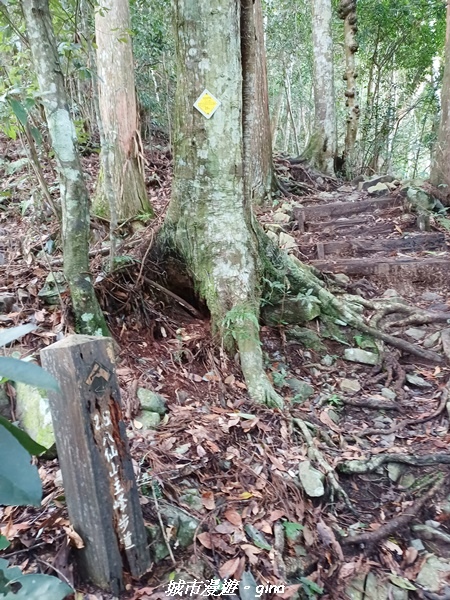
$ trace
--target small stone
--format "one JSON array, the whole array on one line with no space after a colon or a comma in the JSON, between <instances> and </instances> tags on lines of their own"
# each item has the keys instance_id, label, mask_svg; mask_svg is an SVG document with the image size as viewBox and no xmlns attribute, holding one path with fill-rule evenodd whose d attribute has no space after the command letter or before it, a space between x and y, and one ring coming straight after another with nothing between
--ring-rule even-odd
<instances>
[{"instance_id":1,"label":"small stone","mask_svg":"<svg viewBox=\"0 0 450 600\"><path fill-rule=\"evenodd\" d=\"M406 336L407 335L417 341L421 340L425 337L426 333L424 330L416 328L410 328L405 331Z\"/></svg>"},{"instance_id":2,"label":"small stone","mask_svg":"<svg viewBox=\"0 0 450 600\"><path fill-rule=\"evenodd\" d=\"M272 240L273 243L277 246L278 246L278 238L277 234L270 230L266 232L267 237Z\"/></svg>"},{"instance_id":3,"label":"small stone","mask_svg":"<svg viewBox=\"0 0 450 600\"><path fill-rule=\"evenodd\" d=\"M395 298L399 297L399 296L398 292L394 289L393 288L389 288L383 293L382 297L389 298Z\"/></svg>"},{"instance_id":4,"label":"small stone","mask_svg":"<svg viewBox=\"0 0 450 600\"><path fill-rule=\"evenodd\" d=\"M392 182L394 179L394 177L390 175L377 175L367 180L362 182L362 183L361 189L368 191L369 189L370 188L376 186L380 184L384 184Z\"/></svg>"},{"instance_id":5,"label":"small stone","mask_svg":"<svg viewBox=\"0 0 450 600\"><path fill-rule=\"evenodd\" d=\"M322 473L313 467L309 461L305 461L299 464L299 477L304 490L307 495L311 497L319 497L323 496L325 492L323 484L323 480L324 478Z\"/></svg>"},{"instance_id":6,"label":"small stone","mask_svg":"<svg viewBox=\"0 0 450 600\"><path fill-rule=\"evenodd\" d=\"M144 430L156 429L160 423L161 418L159 413L146 411L142 411L136 419L143 425Z\"/></svg>"},{"instance_id":7,"label":"small stone","mask_svg":"<svg viewBox=\"0 0 450 600\"><path fill-rule=\"evenodd\" d=\"M419 552L421 552L425 551L425 547L421 539L417 538L410 541L410 545Z\"/></svg>"},{"instance_id":8,"label":"small stone","mask_svg":"<svg viewBox=\"0 0 450 600\"><path fill-rule=\"evenodd\" d=\"M314 388L307 383L295 378L290 378L286 380L286 385L291 389L294 394L294 402L298 402L300 403L305 401L314 394Z\"/></svg>"},{"instance_id":9,"label":"small stone","mask_svg":"<svg viewBox=\"0 0 450 600\"><path fill-rule=\"evenodd\" d=\"M279 244L281 248L286 250L294 248L298 247L294 237L287 234L283 232L281 232L279 238Z\"/></svg>"},{"instance_id":10,"label":"small stone","mask_svg":"<svg viewBox=\"0 0 450 600\"><path fill-rule=\"evenodd\" d=\"M375 185L372 186L367 188L367 191L369 195L377 197L385 195L387 195L390 191L389 186L384 183L379 182Z\"/></svg>"},{"instance_id":11,"label":"small stone","mask_svg":"<svg viewBox=\"0 0 450 600\"><path fill-rule=\"evenodd\" d=\"M442 332L438 331L428 336L424 339L423 344L423 348L428 349L434 347L439 342L441 335L441 333Z\"/></svg>"},{"instance_id":12,"label":"small stone","mask_svg":"<svg viewBox=\"0 0 450 600\"><path fill-rule=\"evenodd\" d=\"M346 274L342 273L336 273L335 275L334 273L334 278L337 282L342 284L345 285L349 284L351 280L350 279Z\"/></svg>"},{"instance_id":13,"label":"small stone","mask_svg":"<svg viewBox=\"0 0 450 600\"><path fill-rule=\"evenodd\" d=\"M349 361L354 362L358 362L364 364L375 365L379 363L379 355L374 353L359 349L360 348L347 348L344 352L344 358Z\"/></svg>"},{"instance_id":14,"label":"small stone","mask_svg":"<svg viewBox=\"0 0 450 600\"><path fill-rule=\"evenodd\" d=\"M321 364L325 366L330 367L334 364L335 360L336 359L332 356L327 354L321 360Z\"/></svg>"},{"instance_id":15,"label":"small stone","mask_svg":"<svg viewBox=\"0 0 450 600\"><path fill-rule=\"evenodd\" d=\"M353 192L353 186L349 185L343 185L338 188L337 189L338 192L344 192L349 193Z\"/></svg>"},{"instance_id":16,"label":"small stone","mask_svg":"<svg viewBox=\"0 0 450 600\"><path fill-rule=\"evenodd\" d=\"M191 508L199 512L204 512L203 504L199 492L196 488L190 488L185 490L185 492L178 498L181 502L187 505Z\"/></svg>"},{"instance_id":17,"label":"small stone","mask_svg":"<svg viewBox=\"0 0 450 600\"><path fill-rule=\"evenodd\" d=\"M273 216L273 221L276 223L287 223L290 221L290 217L289 215L285 213L280 211L281 212L276 212Z\"/></svg>"},{"instance_id":18,"label":"small stone","mask_svg":"<svg viewBox=\"0 0 450 600\"><path fill-rule=\"evenodd\" d=\"M340 420L340 416L337 412L332 409L330 409L326 412L328 412L328 415L335 424L339 424Z\"/></svg>"},{"instance_id":19,"label":"small stone","mask_svg":"<svg viewBox=\"0 0 450 600\"><path fill-rule=\"evenodd\" d=\"M290 203L286 202L282 204L281 209L283 212L291 216L292 216L293 212L293 207Z\"/></svg>"},{"instance_id":20,"label":"small stone","mask_svg":"<svg viewBox=\"0 0 450 600\"><path fill-rule=\"evenodd\" d=\"M400 486L405 489L409 489L415 482L415 478L413 474L409 472L401 476L399 483Z\"/></svg>"},{"instance_id":21,"label":"small stone","mask_svg":"<svg viewBox=\"0 0 450 600\"><path fill-rule=\"evenodd\" d=\"M389 479L394 482L397 482L403 473L405 468L403 464L397 463L391 462L393 463L388 463L387 468Z\"/></svg>"},{"instance_id":22,"label":"small stone","mask_svg":"<svg viewBox=\"0 0 450 600\"><path fill-rule=\"evenodd\" d=\"M304 347L309 348L318 352L322 352L326 350L325 346L322 342L320 337L317 333L310 329L305 327L295 326L286 330L286 336L288 340L294 340L301 343Z\"/></svg>"},{"instance_id":23,"label":"small stone","mask_svg":"<svg viewBox=\"0 0 450 600\"><path fill-rule=\"evenodd\" d=\"M10 312L11 312L13 305L15 301L15 297L11 295L7 294L3 294L1 295L0 296L0 313L6 314Z\"/></svg>"},{"instance_id":24,"label":"small stone","mask_svg":"<svg viewBox=\"0 0 450 600\"><path fill-rule=\"evenodd\" d=\"M320 192L318 195L319 198L323 200L334 200L335 198L335 194L327 192Z\"/></svg>"},{"instance_id":25,"label":"small stone","mask_svg":"<svg viewBox=\"0 0 450 600\"><path fill-rule=\"evenodd\" d=\"M55 474L54 481L55 488L56 487L63 487L63 484L62 473L60 469L58 469Z\"/></svg>"},{"instance_id":26,"label":"small stone","mask_svg":"<svg viewBox=\"0 0 450 600\"><path fill-rule=\"evenodd\" d=\"M432 384L431 384L421 377L417 375L413 374L406 374L406 379L410 384L420 388L428 388L432 387Z\"/></svg>"},{"instance_id":27,"label":"small stone","mask_svg":"<svg viewBox=\"0 0 450 600\"><path fill-rule=\"evenodd\" d=\"M441 331L441 339L444 353L447 358L450 357L450 329L446 328Z\"/></svg>"},{"instance_id":28,"label":"small stone","mask_svg":"<svg viewBox=\"0 0 450 600\"><path fill-rule=\"evenodd\" d=\"M434 555L430 555L422 566L422 567L416 579L416 583L427 590L429 592L439 592L441 588L446 582L447 577L450 572L450 563Z\"/></svg>"},{"instance_id":29,"label":"small stone","mask_svg":"<svg viewBox=\"0 0 450 600\"><path fill-rule=\"evenodd\" d=\"M425 521L425 525L434 529L436 529L440 528L441 524L440 522L433 520L430 519Z\"/></svg>"},{"instance_id":30,"label":"small stone","mask_svg":"<svg viewBox=\"0 0 450 600\"><path fill-rule=\"evenodd\" d=\"M442 296L439 293L426 291L427 292L425 292L421 294L421 298L426 301L433 302L442 300Z\"/></svg>"},{"instance_id":31,"label":"small stone","mask_svg":"<svg viewBox=\"0 0 450 600\"><path fill-rule=\"evenodd\" d=\"M142 410L144 411L155 412L163 416L167 411L165 398L159 394L145 388L138 388L137 395L140 401Z\"/></svg>"},{"instance_id":32,"label":"small stone","mask_svg":"<svg viewBox=\"0 0 450 600\"><path fill-rule=\"evenodd\" d=\"M265 226L264 227L267 231L271 231L275 233L279 233L279 232L283 231L283 229L281 225L274 223L267 223L263 225Z\"/></svg>"},{"instance_id":33,"label":"small stone","mask_svg":"<svg viewBox=\"0 0 450 600\"><path fill-rule=\"evenodd\" d=\"M381 395L385 398L392 401L396 399L397 395L393 390L384 387L384 388L381 389Z\"/></svg>"},{"instance_id":34,"label":"small stone","mask_svg":"<svg viewBox=\"0 0 450 600\"><path fill-rule=\"evenodd\" d=\"M340 389L344 392L346 393L353 394L358 392L361 390L361 386L357 380L351 379L349 379L345 378L347 379L342 379L339 384Z\"/></svg>"},{"instance_id":35,"label":"small stone","mask_svg":"<svg viewBox=\"0 0 450 600\"><path fill-rule=\"evenodd\" d=\"M346 197L346 202L352 202L352 203L360 201L361 198L359 192L353 192Z\"/></svg>"}]
</instances>

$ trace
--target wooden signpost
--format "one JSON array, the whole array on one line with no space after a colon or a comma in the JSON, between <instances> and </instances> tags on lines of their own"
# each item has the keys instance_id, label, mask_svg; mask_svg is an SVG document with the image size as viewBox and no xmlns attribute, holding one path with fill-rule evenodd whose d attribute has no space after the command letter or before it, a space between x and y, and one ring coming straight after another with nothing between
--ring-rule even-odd
<instances>
[{"instance_id":1,"label":"wooden signpost","mask_svg":"<svg viewBox=\"0 0 450 600\"><path fill-rule=\"evenodd\" d=\"M72 335L42 350L40 354L43 367L52 374L59 383L60 392L48 392L59 459L70 520L76 532L82 537L85 547L78 551L80 574L100 587L109 590L116 595L123 589L123 572L127 569L135 578L143 575L151 565L147 545L146 534L121 411L119 387L115 373L113 340L110 338Z\"/></svg>"}]
</instances>

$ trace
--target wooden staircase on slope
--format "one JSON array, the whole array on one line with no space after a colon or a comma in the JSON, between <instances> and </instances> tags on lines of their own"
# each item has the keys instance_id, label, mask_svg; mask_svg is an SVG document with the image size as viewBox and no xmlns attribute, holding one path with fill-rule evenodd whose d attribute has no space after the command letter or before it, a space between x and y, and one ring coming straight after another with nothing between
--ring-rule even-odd
<instances>
[{"instance_id":1,"label":"wooden staircase on slope","mask_svg":"<svg viewBox=\"0 0 450 600\"><path fill-rule=\"evenodd\" d=\"M422 231L418 228L416 215L406 211L403 197L397 193L379 198L363 198L352 202L348 201L333 202L307 206L298 206L294 208L294 217L298 224L300 258L307 261L323 272L342 273L351 276L368 277L389 285L410 286L417 282L429 285L440 284L450 287L450 258L445 234L439 231Z\"/></svg>"}]
</instances>

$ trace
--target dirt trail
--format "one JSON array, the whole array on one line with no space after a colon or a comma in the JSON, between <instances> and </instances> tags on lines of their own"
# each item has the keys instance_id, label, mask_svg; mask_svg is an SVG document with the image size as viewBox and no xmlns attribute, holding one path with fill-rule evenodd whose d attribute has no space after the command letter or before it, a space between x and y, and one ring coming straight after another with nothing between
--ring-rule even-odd
<instances>
[{"instance_id":1,"label":"dirt trail","mask_svg":"<svg viewBox=\"0 0 450 600\"><path fill-rule=\"evenodd\" d=\"M151 283L152 271L141 273L141 262L152 240L155 223L124 239L118 254L133 258L114 275L104 276L101 243L109 234L104 223L93 221L97 252L91 268L103 277L96 288L120 349L118 371L132 454L136 462L144 514L158 560L153 571L140 582L132 582L124 598L163 599L169 577L204 580L219 576L238 580L249 570L259 582L289 584L283 597L368 600L431 598L425 594L442 592L450 549L450 514L448 448L450 441L447 401L450 372L447 363L437 366L379 345L354 330L311 322L305 327L261 327L268 375L287 403L284 413L249 403L235 357L227 357L210 337L208 320L197 318ZM339 274L340 290L360 295L366 300L398 298L443 316L450 311L448 235L432 222L430 231L422 231L398 192L375 199L347 184L338 188L309 179L295 184L308 196L279 198L280 210L262 210L261 223L281 241L281 232L297 257L328 273ZM40 330L23 338L17 349L25 356L71 331L67 294L62 294L63 305L46 305L38 295L50 267L60 269L60 251L43 256L43 247L58 247L58 230L50 220L39 221L35 209L21 216L19 202L26 199L33 184L28 174L18 170L2 181L11 193L0 215L0 293L13 299L0 316L0 328L35 320ZM32 571L54 562L58 553L67 553L67 516L57 461L40 460L46 506L0 509L0 529L10 532L12 547L0 554ZM378 324L420 346L442 352L450 349L446 318L426 324L394 325L406 315L391 313ZM170 189L170 162L166 155L153 153L148 159L147 183L161 223ZM146 429L137 394L141 387L164 396L167 412L156 429ZM306 494L300 479L311 466L327 475L324 490L315 496ZM382 350L383 365L371 365L346 360L345 352L351 349L373 353ZM78 583L75 575L74 584L91 598L108 599L112 596ZM157 536L160 519L165 523L165 541ZM93 160L88 170L94 182L97 162ZM176 563L172 563L166 545L170 544ZM73 579L75 571L68 567L64 574ZM439 563L429 568L430 556Z\"/></svg>"}]
</instances>

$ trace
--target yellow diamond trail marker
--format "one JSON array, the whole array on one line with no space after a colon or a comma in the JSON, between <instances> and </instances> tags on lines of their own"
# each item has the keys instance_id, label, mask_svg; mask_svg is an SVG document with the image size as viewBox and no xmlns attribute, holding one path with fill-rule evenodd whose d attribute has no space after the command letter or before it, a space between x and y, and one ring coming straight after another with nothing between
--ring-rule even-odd
<instances>
[{"instance_id":1,"label":"yellow diamond trail marker","mask_svg":"<svg viewBox=\"0 0 450 600\"><path fill-rule=\"evenodd\" d=\"M221 103L217 98L206 89L205 89L195 102L194 106L205 118L210 119L219 107Z\"/></svg>"}]
</instances>

